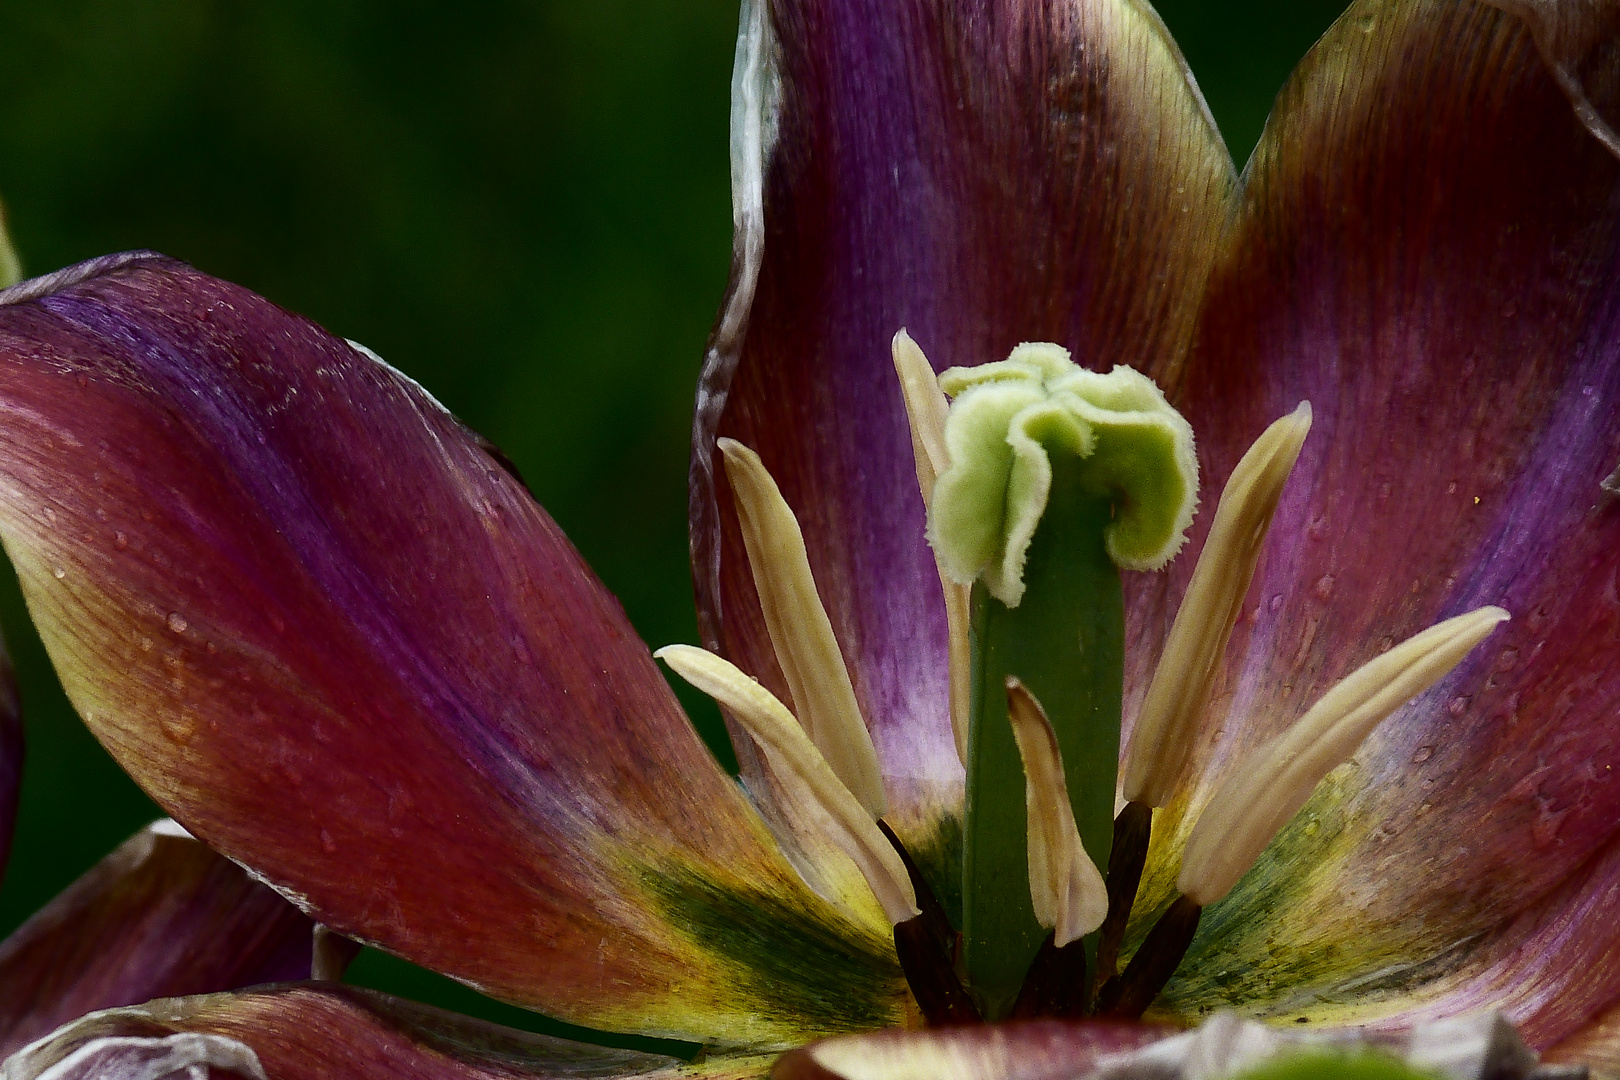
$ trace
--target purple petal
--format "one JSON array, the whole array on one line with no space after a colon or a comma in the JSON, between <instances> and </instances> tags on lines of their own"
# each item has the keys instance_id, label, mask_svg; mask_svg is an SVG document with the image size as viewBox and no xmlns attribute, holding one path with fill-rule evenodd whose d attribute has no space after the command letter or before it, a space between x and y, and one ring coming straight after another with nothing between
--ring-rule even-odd
<instances>
[{"instance_id":1,"label":"purple petal","mask_svg":"<svg viewBox=\"0 0 1620 1080\"><path fill-rule=\"evenodd\" d=\"M115 756L170 813L215 848L251 867L322 923L505 998L594 1026L773 1044L895 1020L907 999L887 935L845 922L806 890L691 728L620 608L529 494L420 388L370 355L248 292L157 256L106 259L0 295L0 529L43 637L75 706Z\"/></svg>"},{"instance_id":2,"label":"purple petal","mask_svg":"<svg viewBox=\"0 0 1620 1080\"><path fill-rule=\"evenodd\" d=\"M313 924L272 890L250 879L244 871L165 821L142 830L87 872L0 944L0 1058L87 1012L173 995L209 993L265 982L309 977Z\"/></svg>"},{"instance_id":3,"label":"purple petal","mask_svg":"<svg viewBox=\"0 0 1620 1080\"><path fill-rule=\"evenodd\" d=\"M1620 267L1620 166L1581 123L1521 22L1484 6L1363 3L1356 5L1309 56L1284 92L1252 166L1242 211L1212 280L1180 399L1199 433L1206 475L1218 483L1264 424L1309 398L1316 423L1286 493L1229 656L1188 797L1161 816L1148 911L1167 896L1181 840L1222 769L1295 718L1338 679L1390 645L1443 618L1485 604L1503 605L1514 617L1442 684L1399 712L1317 794L1233 895L1211 913L1168 1000L1179 1010L1231 1002L1267 1014L1347 1021L1392 1010L1446 973L1488 962L1480 943L1523 911L1557 919L1550 895L1615 839L1620 816L1615 718L1620 709L1620 507L1602 485L1620 461ZM1133 642L1152 642L1190 561L1169 588L1138 588ZM1600 1007L1613 991L1597 978L1569 988L1575 1013ZM1610 933L1598 920L1569 928L1598 942ZM1604 110L1615 104L1613 79L1593 87Z\"/></svg>"},{"instance_id":4,"label":"purple petal","mask_svg":"<svg viewBox=\"0 0 1620 1080\"><path fill-rule=\"evenodd\" d=\"M556 1080L578 1077L674 1077L691 1075L670 1057L586 1045L505 1028L361 989L327 984L304 984L169 1001L87 1017L7 1063L7 1076L22 1080L50 1071L57 1080L121 1080L125 1077L185 1077L187 1065L208 1066L214 1075L301 1080ZM695 1074L719 1079L762 1076L767 1059L719 1060Z\"/></svg>"},{"instance_id":5,"label":"purple petal","mask_svg":"<svg viewBox=\"0 0 1620 1080\"><path fill-rule=\"evenodd\" d=\"M715 470L715 439L728 434L758 451L801 520L813 569L886 771L894 823L915 848L937 849L942 819L959 816L962 780L948 717L945 625L939 581L927 546L906 420L888 346L904 326L940 367L1000 359L1021 340L1053 339L1094 368L1125 362L1162 375L1179 366L1233 182L1230 161L1175 48L1150 8L1125 0L972 0L957 4L855 0L764 0L746 4L733 93L734 260L731 287L709 350L698 396L692 477L692 553L705 639L788 701L762 622L727 489ZM762 766L735 736L746 780L759 782Z\"/></svg>"}]
</instances>

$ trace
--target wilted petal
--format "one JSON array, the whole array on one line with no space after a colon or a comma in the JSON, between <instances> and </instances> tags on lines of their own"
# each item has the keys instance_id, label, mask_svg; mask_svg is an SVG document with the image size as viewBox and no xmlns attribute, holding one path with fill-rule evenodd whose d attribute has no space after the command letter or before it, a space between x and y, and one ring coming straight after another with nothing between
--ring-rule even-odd
<instances>
[{"instance_id":1,"label":"wilted petal","mask_svg":"<svg viewBox=\"0 0 1620 1080\"><path fill-rule=\"evenodd\" d=\"M690 1070L669 1057L586 1045L505 1028L358 988L309 984L265 988L242 993L167 1000L88 1016L5 1062L3 1080L155 1080L167 1076L186 1077L186 1064L209 1065L215 1076L288 1080L559 1080L577 1077L615 1078L688 1076L732 1080L764 1076L769 1058L716 1058ZM155 1071L153 1062L171 1069Z\"/></svg>"},{"instance_id":2,"label":"wilted petal","mask_svg":"<svg viewBox=\"0 0 1620 1080\"><path fill-rule=\"evenodd\" d=\"M420 388L372 357L246 291L156 256L99 261L0 295L0 532L68 694L97 735L155 798L210 845L253 868L324 924L515 1001L596 1026L769 1043L895 1020L906 996L888 941L842 921L802 885L692 730L621 610L529 494Z\"/></svg>"},{"instance_id":3,"label":"wilted petal","mask_svg":"<svg viewBox=\"0 0 1620 1080\"><path fill-rule=\"evenodd\" d=\"M1228 899L1209 913L1167 1001L1178 1009L1231 1001L1270 1015L1349 1020L1395 1011L1427 982L1472 959L1475 944L1574 874L1585 874L1620 820L1613 719L1620 704L1620 508L1599 486L1620 460L1620 279L1616 276L1620 166L1580 122L1521 21L1483 5L1390 0L1355 4L1299 68L1257 151L1243 207L1214 276L1179 401L1198 431L1208 476L1219 482L1266 422L1303 398L1313 402L1316 424L1284 496L1194 760L1191 792L1156 821L1156 850L1140 914L1166 903L1176 850L1224 767L1303 713L1331 684L1393 644L1451 614L1493 603L1514 619L1443 682L1392 716L1347 766L1333 774ZM1144 585L1135 598L1134 641L1150 641L1167 606ZM1595 96L1620 90L1608 77L1588 87ZM1595 979L1570 994L1608 994Z\"/></svg>"},{"instance_id":4,"label":"wilted petal","mask_svg":"<svg viewBox=\"0 0 1620 1080\"><path fill-rule=\"evenodd\" d=\"M977 0L945 5L917 0L759 0L745 4L733 95L733 183L736 226L732 280L699 388L692 479L692 548L704 638L791 705L768 644L731 504L713 453L717 436L732 436L758 451L803 525L810 562L887 774L893 824L949 896L957 891L942 871L960 812L962 773L950 732L946 624L940 583L928 548L904 404L890 356L890 339L904 326L937 368L999 360L1022 340L1061 341L1083 364L1103 371L1120 362L1157 375L1175 370L1181 358L1234 180L1230 162L1174 45L1149 7L1126 0ZM761 783L760 763L740 745L745 779Z\"/></svg>"},{"instance_id":5,"label":"wilted petal","mask_svg":"<svg viewBox=\"0 0 1620 1080\"><path fill-rule=\"evenodd\" d=\"M155 997L207 993L267 982L309 977L313 924L282 898L167 820L142 830L72 884L0 944L0 1058L89 1011L144 1002Z\"/></svg>"}]
</instances>

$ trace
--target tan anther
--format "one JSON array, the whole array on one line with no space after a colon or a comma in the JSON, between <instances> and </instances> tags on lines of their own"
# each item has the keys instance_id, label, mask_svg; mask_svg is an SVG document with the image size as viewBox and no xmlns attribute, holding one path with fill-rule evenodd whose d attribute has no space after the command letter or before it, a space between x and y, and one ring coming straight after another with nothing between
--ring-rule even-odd
<instances>
[{"instance_id":1,"label":"tan anther","mask_svg":"<svg viewBox=\"0 0 1620 1080\"><path fill-rule=\"evenodd\" d=\"M1057 738L1039 703L1016 678L1007 678L1008 714L1026 775L1027 840L1030 889L1035 916L1041 926L1054 930L1054 943L1061 948L1098 928L1104 920L1109 906L1104 879L1085 850L1073 815Z\"/></svg>"},{"instance_id":2,"label":"tan anther","mask_svg":"<svg viewBox=\"0 0 1620 1080\"><path fill-rule=\"evenodd\" d=\"M886 800L879 760L862 715L831 624L817 592L799 523L756 453L734 440L721 438L719 444L738 509L742 535L770 639L792 697L798 721L837 776L876 820L886 812Z\"/></svg>"},{"instance_id":3,"label":"tan anther","mask_svg":"<svg viewBox=\"0 0 1620 1080\"><path fill-rule=\"evenodd\" d=\"M943 431L950 406L924 353L904 328L895 334L891 348L908 418L919 486L926 509L931 506L936 479L950 462ZM950 715L959 759L966 763L971 694L969 633L969 587L951 581L940 568L947 624L950 703Z\"/></svg>"},{"instance_id":4,"label":"tan anther","mask_svg":"<svg viewBox=\"0 0 1620 1080\"><path fill-rule=\"evenodd\" d=\"M1212 526L1137 718L1124 769L1123 790L1126 799L1161 808L1168 803L1197 738L1199 721L1208 701L1210 689L1257 566L1261 549L1285 484L1312 423L1310 403L1302 402L1293 412L1270 425L1237 464L1223 492Z\"/></svg>"},{"instance_id":5,"label":"tan anther","mask_svg":"<svg viewBox=\"0 0 1620 1080\"><path fill-rule=\"evenodd\" d=\"M1278 831L1295 815L1328 772L1348 760L1377 725L1403 704L1441 680L1509 614L1499 607L1487 606L1437 624L1368 663L1337 684L1288 730L1260 747L1227 773L1194 827L1184 853L1178 884L1181 892L1206 908L1224 897L1249 870Z\"/></svg>"},{"instance_id":6,"label":"tan anther","mask_svg":"<svg viewBox=\"0 0 1620 1080\"><path fill-rule=\"evenodd\" d=\"M785 806L816 807L815 820L793 821L793 828L818 831L849 856L865 878L892 925L919 915L914 891L902 860L863 806L838 777L788 709L760 684L719 656L694 646L670 645L654 653L677 674L724 706L764 751L780 784L795 788Z\"/></svg>"}]
</instances>

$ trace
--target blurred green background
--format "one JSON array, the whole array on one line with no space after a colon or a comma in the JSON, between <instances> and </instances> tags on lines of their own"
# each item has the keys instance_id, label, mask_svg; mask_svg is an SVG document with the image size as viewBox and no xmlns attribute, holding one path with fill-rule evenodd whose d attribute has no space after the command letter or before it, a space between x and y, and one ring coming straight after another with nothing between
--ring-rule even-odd
<instances>
[{"instance_id":1,"label":"blurred green background","mask_svg":"<svg viewBox=\"0 0 1620 1080\"><path fill-rule=\"evenodd\" d=\"M653 644L696 640L685 551L685 477L691 397L703 344L725 281L730 240L726 117L736 0L493 0L457 4L419 0L38 0L0 3L0 186L26 268L36 274L112 250L153 247L249 287L377 350L503 448ZM17 659L30 739L18 837L0 896L0 934L9 930L157 812L91 739L66 702L26 618L12 575L0 579L0 620ZM1287 71L1339 12L1334 0L1167 0L1160 10L1182 46L1237 159L1246 159ZM350 979L530 1028L539 1018L486 1000L448 981L368 951ZM700 724L718 724L711 706L685 697Z\"/></svg>"}]
</instances>

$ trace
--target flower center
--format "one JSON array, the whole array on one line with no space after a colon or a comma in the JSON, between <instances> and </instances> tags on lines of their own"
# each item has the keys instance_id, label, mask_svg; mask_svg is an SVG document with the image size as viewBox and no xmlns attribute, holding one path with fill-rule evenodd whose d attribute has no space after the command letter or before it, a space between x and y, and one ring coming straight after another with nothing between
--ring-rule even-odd
<instances>
[{"instance_id":1,"label":"flower center","mask_svg":"<svg viewBox=\"0 0 1620 1080\"><path fill-rule=\"evenodd\" d=\"M955 927L888 824L882 770L830 623L817 592L797 520L756 454L729 439L720 442L766 627L797 713L719 656L683 645L657 653L679 674L718 700L763 750L782 849L814 891L855 919L886 921L920 1011L929 1024L1044 1016L1141 1016L1172 977L1198 930L1202 909L1225 897L1330 770L1345 762L1384 718L1440 680L1509 615L1490 606L1441 622L1376 658L1334 686L1291 727L1221 776L1188 839L1177 883L1179 893L1120 971L1120 955L1151 837L1154 813L1182 789L1209 695L1281 495L1312 422L1305 403L1263 432L1230 476L1144 702L1119 776L1124 614L1120 569L1158 570L1180 549L1196 503L1197 471L1190 428L1149 379L1125 367L1103 375L1081 369L1055 344L1022 344L1004 361L935 375L919 347L901 330L893 347L948 617L951 725L966 772L962 926Z\"/></svg>"}]
</instances>

